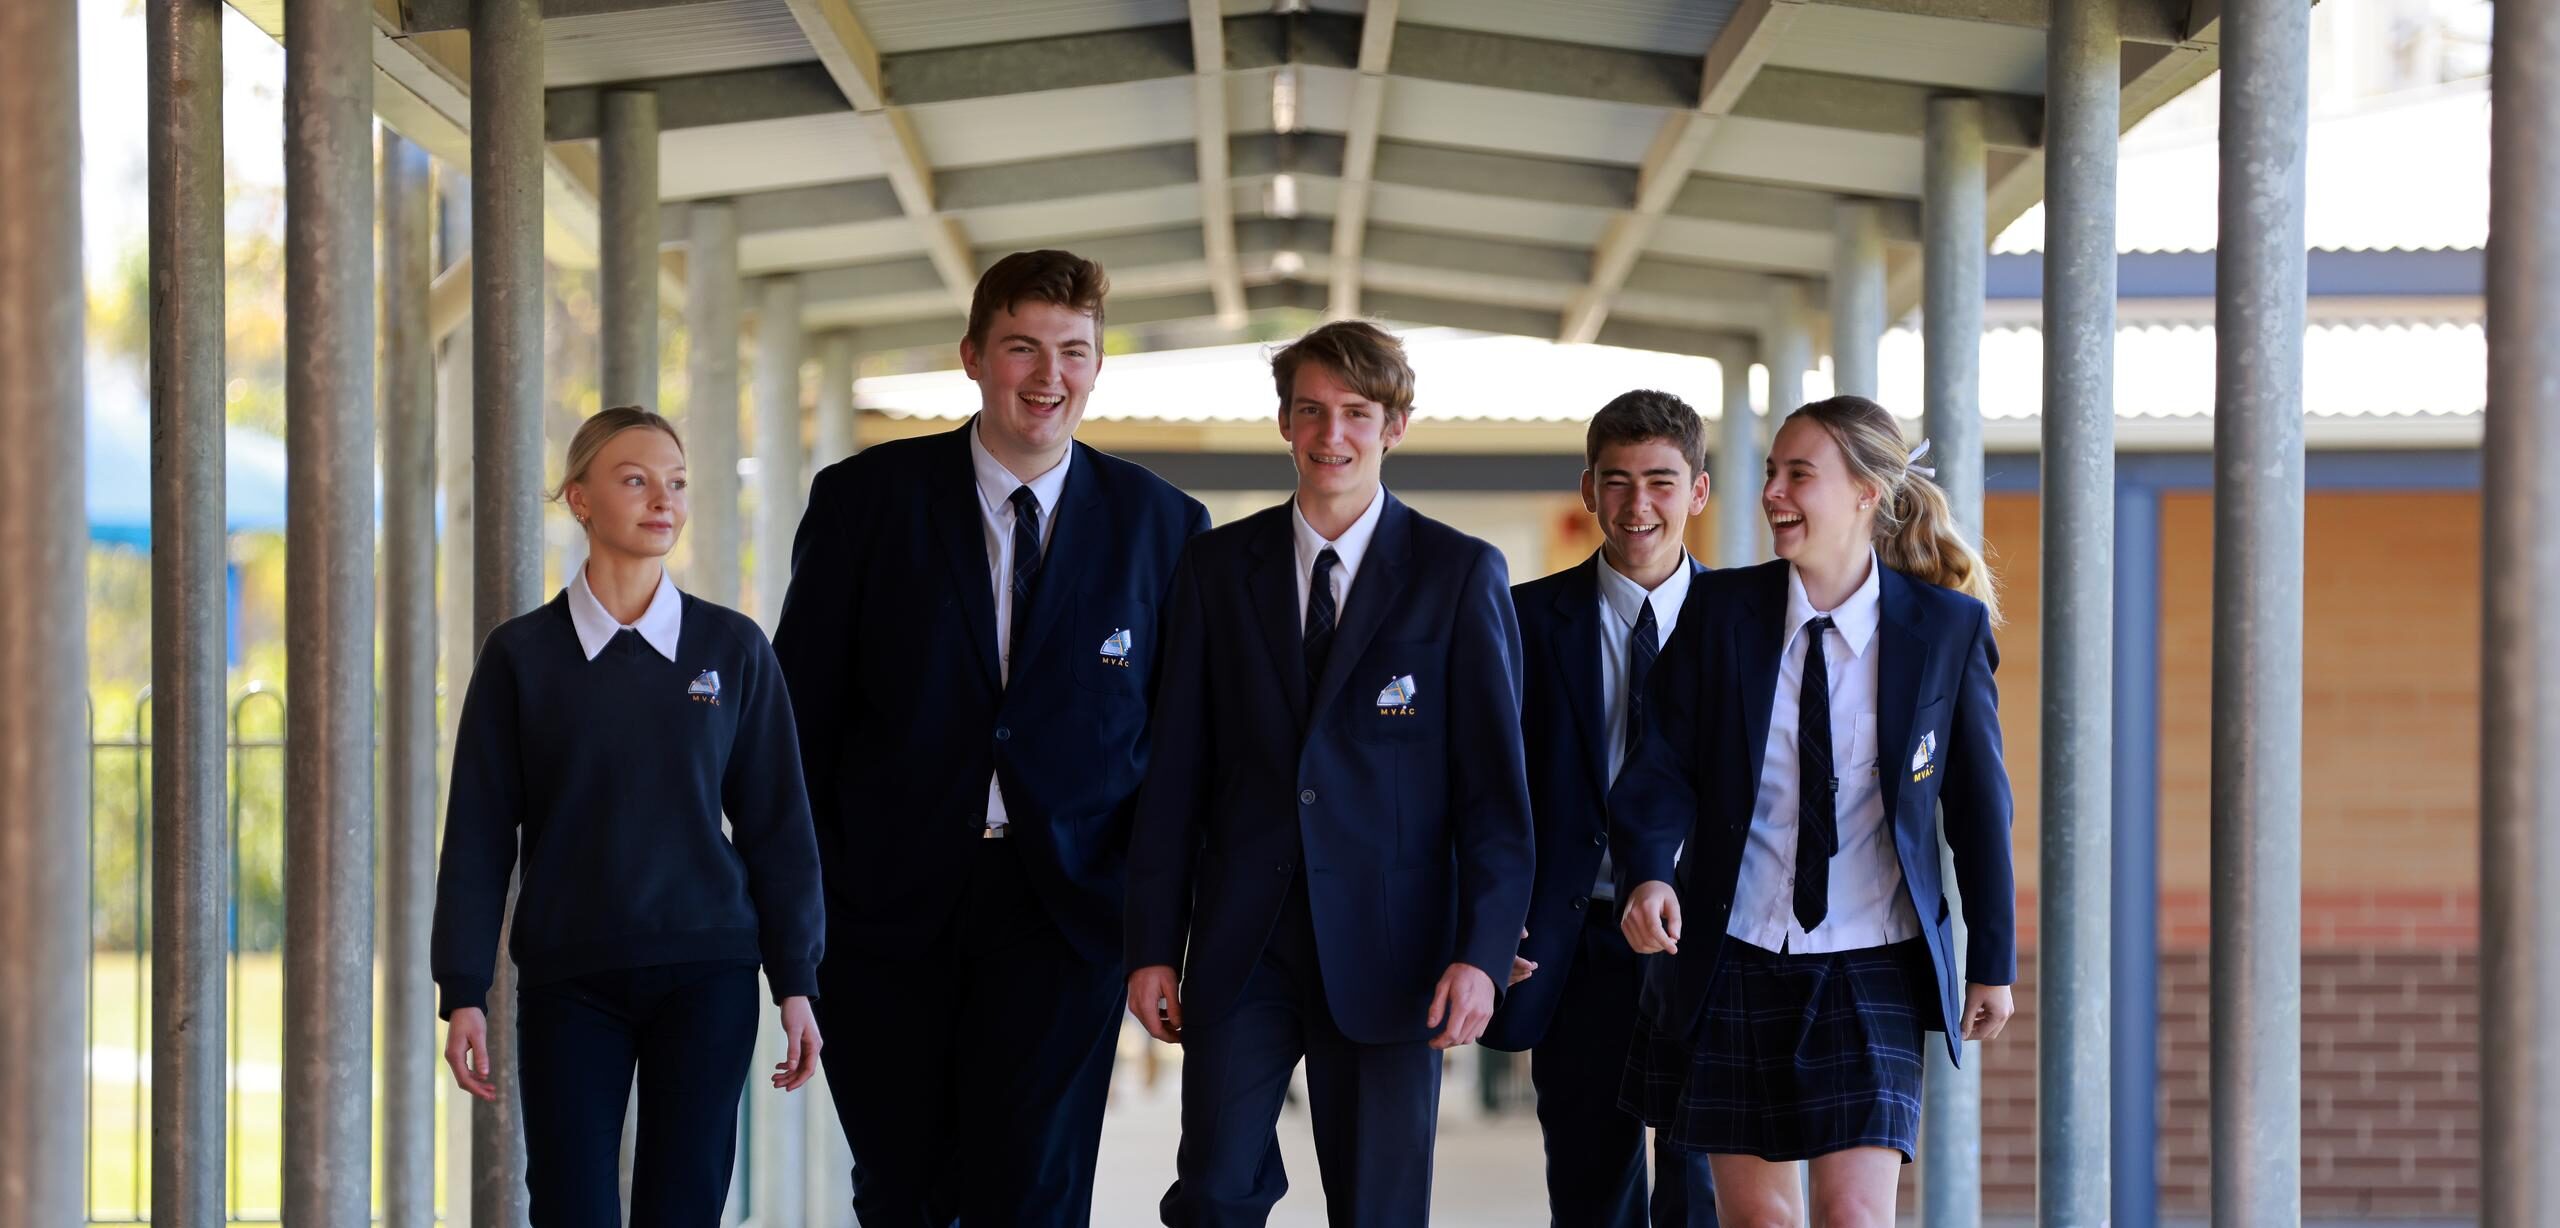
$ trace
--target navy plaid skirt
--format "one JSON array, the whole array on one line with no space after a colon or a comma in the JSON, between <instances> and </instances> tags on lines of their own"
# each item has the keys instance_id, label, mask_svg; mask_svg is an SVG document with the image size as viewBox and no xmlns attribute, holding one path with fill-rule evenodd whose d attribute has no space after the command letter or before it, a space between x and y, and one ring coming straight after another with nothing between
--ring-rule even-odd
<instances>
[{"instance_id":1,"label":"navy plaid skirt","mask_svg":"<svg viewBox=\"0 0 2560 1228\"><path fill-rule=\"evenodd\" d=\"M1658 1030L1640 1015L1620 1091L1621 1104L1683 1149L1792 1162L1866 1145L1898 1150L1908 1164L1916 1153L1925 1033L1914 1005L1927 955L1920 941L1828 954L1776 954L1727 938L1692 1037Z\"/></svg>"}]
</instances>

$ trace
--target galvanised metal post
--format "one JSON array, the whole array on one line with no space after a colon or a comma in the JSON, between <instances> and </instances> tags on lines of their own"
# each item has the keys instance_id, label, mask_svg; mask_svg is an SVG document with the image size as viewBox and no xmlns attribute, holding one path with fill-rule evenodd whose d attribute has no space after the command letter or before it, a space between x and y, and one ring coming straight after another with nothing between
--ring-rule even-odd
<instances>
[{"instance_id":1,"label":"galvanised metal post","mask_svg":"<svg viewBox=\"0 0 2560 1228\"><path fill-rule=\"evenodd\" d=\"M2041 836L2037 997L2039 1222L2049 1228L2096 1228L2109 1215L2110 1058L2111 646L2114 461L2113 359L2116 287L2115 212L2121 83L2118 10L2111 4L2052 5L2048 33L2042 491Z\"/></svg>"},{"instance_id":2,"label":"galvanised metal post","mask_svg":"<svg viewBox=\"0 0 2560 1228\"><path fill-rule=\"evenodd\" d=\"M1759 562L1765 554L1760 540L1765 529L1759 501L1763 452L1760 419L1753 410L1750 391L1750 369L1754 347L1739 342L1727 346L1716 356L1720 367L1722 400L1710 492L1715 521L1716 567L1733 567Z\"/></svg>"},{"instance_id":3,"label":"galvanised metal post","mask_svg":"<svg viewBox=\"0 0 2560 1228\"><path fill-rule=\"evenodd\" d=\"M474 535L472 419L473 332L468 315L444 337L437 361L439 464L444 523L441 546L442 602L439 617L443 635L441 670L444 703L439 763L450 750L453 732L479 643L474 609ZM447 1107L445 1201L448 1210L472 1205L472 1099L448 1081L438 1082ZM438 166L438 262L447 273L470 255L469 178L450 164ZM452 1218L467 1223L467 1212L456 1212Z\"/></svg>"},{"instance_id":4,"label":"galvanised metal post","mask_svg":"<svg viewBox=\"0 0 2560 1228\"><path fill-rule=\"evenodd\" d=\"M287 638L283 1220L295 1224L363 1224L371 1219L374 902L374 464L373 31L371 7L362 0L299 0L285 9L285 254L287 457L286 616Z\"/></svg>"},{"instance_id":5,"label":"galvanised metal post","mask_svg":"<svg viewBox=\"0 0 2560 1228\"><path fill-rule=\"evenodd\" d=\"M599 145L601 168L601 401L604 406L636 405L659 410L659 355L658 350L659 136L658 101L654 90L614 89L603 93L602 135Z\"/></svg>"},{"instance_id":6,"label":"galvanised metal post","mask_svg":"<svg viewBox=\"0 0 2560 1228\"><path fill-rule=\"evenodd\" d=\"M851 334L839 331L826 334L820 341L821 366L816 396L816 447L813 469L822 468L850 456L854 452L857 427L853 396L855 373L855 347Z\"/></svg>"},{"instance_id":7,"label":"galvanised metal post","mask_svg":"<svg viewBox=\"0 0 2560 1228\"><path fill-rule=\"evenodd\" d=\"M1834 206L1834 260L1829 286L1835 393L1875 398L1878 394L1878 346L1886 327L1886 269L1880 210L1873 202L1844 200Z\"/></svg>"},{"instance_id":8,"label":"galvanised metal post","mask_svg":"<svg viewBox=\"0 0 2560 1228\"><path fill-rule=\"evenodd\" d=\"M2211 811L2211 1085L2212 1205L2217 1225L2275 1225L2300 1223L2302 756L2304 527L2303 338L2306 311L2305 182L2309 79L2309 7L2286 0L2233 0L2223 7L2219 219L2216 262L2217 393L2214 426L2214 540Z\"/></svg>"},{"instance_id":9,"label":"galvanised metal post","mask_svg":"<svg viewBox=\"0 0 2560 1228\"><path fill-rule=\"evenodd\" d=\"M1938 97L1929 102L1924 141L1923 226L1923 426L1938 484L1946 491L1958 531L1979 548L1983 483L1979 375L1987 244L1987 160L1981 102L1971 97ZM1967 1042L1961 1067L1951 1062L1942 1046L1927 1046L1919 1176L1922 1228L1977 1228L1981 1219L1980 1044ZM1942 879L1950 902L1950 951L1966 951L1967 929L1950 851L1941 840Z\"/></svg>"},{"instance_id":10,"label":"galvanised metal post","mask_svg":"<svg viewBox=\"0 0 2560 1228\"><path fill-rule=\"evenodd\" d=\"M218 0L153 0L146 4L152 445L152 887L151 1220L159 1225L216 1225L224 1219L226 1060L226 589L224 275L221 6Z\"/></svg>"},{"instance_id":11,"label":"galvanised metal post","mask_svg":"<svg viewBox=\"0 0 2560 1228\"><path fill-rule=\"evenodd\" d=\"M473 265L474 629L478 642L507 619L532 608L541 600L543 444L543 88L538 0L473 0L471 11ZM471 1223L477 1228L508 1228L525 1223L524 1156L517 1064L515 973L501 939L487 1010L490 1056L499 1087L499 1101L473 1103Z\"/></svg>"},{"instance_id":12,"label":"galvanised metal post","mask_svg":"<svg viewBox=\"0 0 2560 1228\"><path fill-rule=\"evenodd\" d=\"M77 8L68 4L0 4L0 372L0 439L0 575L0 677L25 681L0 716L0 927L0 1134L0 1188L11 1222L47 1226L82 1222L89 858L88 735L82 673L64 665L85 661L84 353Z\"/></svg>"},{"instance_id":13,"label":"galvanised metal post","mask_svg":"<svg viewBox=\"0 0 2560 1228\"><path fill-rule=\"evenodd\" d=\"M687 263L688 407L684 428L689 456L690 518L686 536L690 562L684 587L698 597L733 609L741 605L741 551L739 391L739 343L742 288L739 277L738 230L734 207L727 201L696 201L688 209L691 231Z\"/></svg>"},{"instance_id":14,"label":"galvanised metal post","mask_svg":"<svg viewBox=\"0 0 2560 1228\"><path fill-rule=\"evenodd\" d=\"M2560 739L2560 531L2560 336L2560 125L2560 2L2509 0L2496 10L2492 44L2491 197L2487 287L2488 395L2483 449L2485 534L2482 706L2482 1222L2486 1228L2544 1228L2560 1215L2560 1053L2550 1041L2560 1022L2560 758L2550 751Z\"/></svg>"},{"instance_id":15,"label":"galvanised metal post","mask_svg":"<svg viewBox=\"0 0 2560 1228\"><path fill-rule=\"evenodd\" d=\"M1766 416L1772 431L1788 414L1805 403L1804 376L1814 365L1813 343L1808 320L1808 292L1804 282L1774 277L1770 284L1769 317L1762 336L1761 355L1768 373L1768 402Z\"/></svg>"},{"instance_id":16,"label":"galvanised metal post","mask_svg":"<svg viewBox=\"0 0 2560 1228\"><path fill-rule=\"evenodd\" d=\"M768 277L759 284L755 405L757 435L756 616L769 630L776 624L790 576L790 554L805 493L802 474L801 418L801 370L804 347L801 282L797 276Z\"/></svg>"},{"instance_id":17,"label":"galvanised metal post","mask_svg":"<svg viewBox=\"0 0 2560 1228\"><path fill-rule=\"evenodd\" d=\"M436 693L437 663L434 350L427 317L432 193L427 153L386 128L381 139L382 338L383 622L384 795L381 962L383 1021L382 1215L385 1228L433 1228L434 1111L440 1051L428 949L432 918L438 788Z\"/></svg>"}]
</instances>

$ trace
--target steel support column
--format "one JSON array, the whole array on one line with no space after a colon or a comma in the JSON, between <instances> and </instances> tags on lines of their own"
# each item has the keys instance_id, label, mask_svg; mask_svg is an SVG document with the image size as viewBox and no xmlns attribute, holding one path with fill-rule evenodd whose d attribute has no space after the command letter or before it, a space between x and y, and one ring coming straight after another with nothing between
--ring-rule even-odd
<instances>
[{"instance_id":1,"label":"steel support column","mask_svg":"<svg viewBox=\"0 0 2560 1228\"><path fill-rule=\"evenodd\" d=\"M2303 337L2306 310L2305 183L2309 79L2309 6L2290 0L2231 0L2223 9L2217 288L2211 801L2211 1113L2213 1214L2219 1224L2291 1224L2300 1222L2302 754L2304 512Z\"/></svg>"},{"instance_id":2,"label":"steel support column","mask_svg":"<svg viewBox=\"0 0 2560 1228\"><path fill-rule=\"evenodd\" d=\"M286 8L285 151L286 201L285 252L287 459L286 613L287 655L284 994L283 1220L295 1224L363 1224L371 1219L373 1000L374 457L373 36L370 7L359 0L302 0Z\"/></svg>"},{"instance_id":3,"label":"steel support column","mask_svg":"<svg viewBox=\"0 0 2560 1228\"><path fill-rule=\"evenodd\" d=\"M383 888L381 951L383 1074L382 1214L385 1228L433 1228L434 1110L440 1051L428 949L432 918L438 784L436 701L437 623L435 600L435 366L426 311L430 273L431 175L426 152L386 128L381 139L382 344L383 602L384 820L381 877Z\"/></svg>"},{"instance_id":4,"label":"steel support column","mask_svg":"<svg viewBox=\"0 0 2560 1228\"><path fill-rule=\"evenodd\" d=\"M219 0L153 0L146 5L152 447L152 839L151 843L152 1115L151 1220L162 1225L214 1225L225 1217L226 1001L226 810L227 546L224 469L226 420L221 7Z\"/></svg>"},{"instance_id":5,"label":"steel support column","mask_svg":"<svg viewBox=\"0 0 2560 1228\"><path fill-rule=\"evenodd\" d=\"M1840 201L1834 208L1834 259L1829 285L1831 341L1835 393L1873 398L1879 395L1878 346L1887 325L1885 254L1880 209L1866 201Z\"/></svg>"},{"instance_id":6,"label":"steel support column","mask_svg":"<svg viewBox=\"0 0 2560 1228\"><path fill-rule=\"evenodd\" d=\"M790 576L789 558L805 493L802 459L801 369L805 346L801 311L803 296L800 278L788 275L765 278L758 287L755 405L757 441L756 617L770 630L777 621Z\"/></svg>"},{"instance_id":7,"label":"steel support column","mask_svg":"<svg viewBox=\"0 0 2560 1228\"><path fill-rule=\"evenodd\" d=\"M1759 501L1763 461L1761 421L1752 407L1750 382L1751 346L1737 341L1718 354L1722 399L1710 490L1714 517L1717 567L1731 567L1757 563L1766 555L1761 542L1765 524Z\"/></svg>"},{"instance_id":8,"label":"steel support column","mask_svg":"<svg viewBox=\"0 0 2560 1228\"><path fill-rule=\"evenodd\" d=\"M2101 1226L2109 1214L2110 777L2113 458L2113 359L2116 285L2115 213L2121 82L2118 10L2106 4L2057 4L2052 7L2048 38L2042 488L2042 713L2038 978L2038 1219L2049 1228Z\"/></svg>"},{"instance_id":9,"label":"steel support column","mask_svg":"<svg viewBox=\"0 0 2560 1228\"><path fill-rule=\"evenodd\" d=\"M473 0L471 22L473 264L473 420L475 528L474 631L479 642L506 619L534 607L542 599L543 371L543 90L538 0ZM515 973L501 940L487 1009L491 1061L500 1087L497 1103L474 1102L472 1214L473 1228L508 1228L525 1223L524 1153L517 1069Z\"/></svg>"},{"instance_id":10,"label":"steel support column","mask_svg":"<svg viewBox=\"0 0 2560 1228\"><path fill-rule=\"evenodd\" d=\"M1814 367L1813 343L1808 320L1808 294L1804 283L1778 277L1770 282L1769 318L1762 335L1761 358L1767 369L1768 391L1766 418L1772 433L1785 417L1806 402L1804 375Z\"/></svg>"},{"instance_id":11,"label":"steel support column","mask_svg":"<svg viewBox=\"0 0 2560 1228\"><path fill-rule=\"evenodd\" d=\"M84 344L77 8L67 3L0 3L0 372L0 530L0 677L33 681L0 708L0 944L0 1133L0 1187L14 1222L38 1225L79 1224L85 1215L83 1182L89 805L87 716L77 673L63 686L65 662L85 662Z\"/></svg>"},{"instance_id":12,"label":"steel support column","mask_svg":"<svg viewBox=\"0 0 2560 1228\"><path fill-rule=\"evenodd\" d=\"M1930 100L1924 140L1923 273L1924 431L1938 484L1946 490L1958 530L1980 546L1983 472L1979 377L1987 240L1987 160L1981 102L1967 97L1941 97ZM1927 1046L1920 1167L1921 1222L1925 1228L1977 1228L1981 1218L1980 1045L1965 1043L1963 1065L1952 1064L1942 1046ZM1967 936L1961 893L1952 870L1952 855L1941 840L1942 879L1950 902L1950 950L1965 951Z\"/></svg>"},{"instance_id":13,"label":"steel support column","mask_svg":"<svg viewBox=\"0 0 2560 1228\"><path fill-rule=\"evenodd\" d=\"M821 366L816 394L816 447L813 469L821 469L853 454L857 429L853 395L855 374L855 347L851 334L839 331L827 334L820 341Z\"/></svg>"},{"instance_id":14,"label":"steel support column","mask_svg":"<svg viewBox=\"0 0 2560 1228\"><path fill-rule=\"evenodd\" d=\"M690 561L684 587L698 597L735 609L741 604L741 514L740 510L739 351L741 300L738 230L734 206L725 201L698 201L689 206L691 232L687 263L688 407L684 429L687 439L691 499L687 544Z\"/></svg>"},{"instance_id":15,"label":"steel support column","mask_svg":"<svg viewBox=\"0 0 2560 1228\"><path fill-rule=\"evenodd\" d=\"M603 94L603 127L599 150L601 165L601 403L605 406L636 405L659 410L658 295L659 186L659 119L656 93L643 89L614 89Z\"/></svg>"},{"instance_id":16,"label":"steel support column","mask_svg":"<svg viewBox=\"0 0 2560 1228\"><path fill-rule=\"evenodd\" d=\"M2497 7L2492 45L2491 196L2487 289L2488 395L2483 448L2485 537L2482 741L2482 1221L2486 1228L2542 1228L2560 1214L2560 1053L2550 1042L2560 1023L2560 759L2550 748L2560 741L2560 530L2560 346L2560 181L2560 2L2511 0Z\"/></svg>"},{"instance_id":17,"label":"steel support column","mask_svg":"<svg viewBox=\"0 0 2560 1228\"><path fill-rule=\"evenodd\" d=\"M442 588L438 622L442 631L441 676L445 703L442 713L440 763L451 750L454 730L479 642L474 611L474 506L472 498L472 407L473 331L468 315L445 335L437 363L438 401L438 457L444 529L439 551ZM438 1080L446 1107L445 1205L459 1228L470 1223L462 1210L472 1206L474 1100L450 1082ZM448 272L469 258L471 229L469 178L450 164L438 167L438 264Z\"/></svg>"}]
</instances>

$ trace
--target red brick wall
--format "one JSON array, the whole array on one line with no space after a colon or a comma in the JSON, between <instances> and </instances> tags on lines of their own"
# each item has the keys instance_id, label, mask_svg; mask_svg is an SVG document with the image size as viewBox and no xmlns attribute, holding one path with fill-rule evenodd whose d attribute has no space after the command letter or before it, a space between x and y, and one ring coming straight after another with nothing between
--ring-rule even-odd
<instances>
[{"instance_id":1,"label":"red brick wall","mask_svg":"<svg viewBox=\"0 0 2560 1228\"><path fill-rule=\"evenodd\" d=\"M2303 1184L2306 1215L2451 1218L2475 1215L2478 1203L2477 862L2478 502L2470 495L2314 494L2306 508L2304 780ZM2165 1214L2200 1214L2209 1200L2209 803L2211 706L2211 504L2199 494L2162 501L2160 1199ZM2022 958L2016 1023L1985 1055L1985 1207L2006 1215L2034 1209L2037 757L2037 502L2030 496L1994 496L1985 517L2010 622L2001 635L2004 733L2017 801Z\"/></svg>"}]
</instances>

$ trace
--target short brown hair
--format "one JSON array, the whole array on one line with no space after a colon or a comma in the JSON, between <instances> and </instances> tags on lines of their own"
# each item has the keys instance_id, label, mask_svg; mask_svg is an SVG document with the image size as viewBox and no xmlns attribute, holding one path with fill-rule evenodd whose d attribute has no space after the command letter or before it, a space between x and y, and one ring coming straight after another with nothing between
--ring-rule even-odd
<instances>
[{"instance_id":1,"label":"short brown hair","mask_svg":"<svg viewBox=\"0 0 2560 1228\"><path fill-rule=\"evenodd\" d=\"M1311 362L1323 367L1352 390L1383 407L1389 424L1400 424L1409 416L1413 404L1415 377L1397 337L1366 321L1344 320L1321 325L1273 355L1271 362L1284 423L1294 395L1294 377L1300 368Z\"/></svg>"},{"instance_id":2,"label":"short brown hair","mask_svg":"<svg viewBox=\"0 0 2560 1228\"><path fill-rule=\"evenodd\" d=\"M979 278L973 294L965 337L973 345L984 345L986 331L997 312L1010 310L1023 301L1051 303L1092 316L1098 346L1104 318L1104 301L1110 286L1101 264L1055 248L1012 253L995 263Z\"/></svg>"},{"instance_id":3,"label":"short brown hair","mask_svg":"<svg viewBox=\"0 0 2560 1228\"><path fill-rule=\"evenodd\" d=\"M1682 399L1664 391L1641 389L1620 394L1593 416L1586 433L1586 467L1596 469L1601 450L1608 445L1657 441L1673 444L1687 463L1693 478L1705 468L1704 424L1699 414Z\"/></svg>"},{"instance_id":4,"label":"short brown hair","mask_svg":"<svg viewBox=\"0 0 2560 1228\"><path fill-rule=\"evenodd\" d=\"M666 417L636 405L626 405L605 409L585 419L573 435L567 449L563 479L548 495L553 502L564 501L567 486L584 480L595 458L608 441L629 429L652 429L664 432L683 453L684 444L676 428Z\"/></svg>"}]
</instances>

